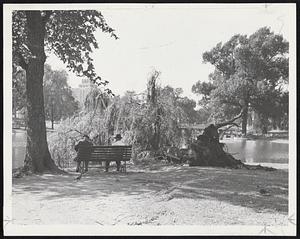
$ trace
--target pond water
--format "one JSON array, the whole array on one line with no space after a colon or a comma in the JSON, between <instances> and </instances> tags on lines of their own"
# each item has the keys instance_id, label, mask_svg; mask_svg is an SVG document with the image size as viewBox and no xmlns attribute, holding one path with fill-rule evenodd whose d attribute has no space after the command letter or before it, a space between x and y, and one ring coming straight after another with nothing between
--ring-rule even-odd
<instances>
[{"instance_id":1,"label":"pond water","mask_svg":"<svg viewBox=\"0 0 300 239\"><path fill-rule=\"evenodd\" d=\"M269 163L288 164L288 140L273 140L275 141L267 140L257 140L235 139L225 139L220 141L227 145L228 151L230 153L236 158L244 162L251 163ZM12 143L13 147L12 152L12 167L17 168L23 166L23 162L25 157L26 149L25 151L26 143L26 132L22 130L14 130L12 136Z\"/></svg>"},{"instance_id":2,"label":"pond water","mask_svg":"<svg viewBox=\"0 0 300 239\"><path fill-rule=\"evenodd\" d=\"M17 168L22 167L24 162L26 151L26 131L21 129L13 129L12 134L12 167L13 169Z\"/></svg>"},{"instance_id":3,"label":"pond water","mask_svg":"<svg viewBox=\"0 0 300 239\"><path fill-rule=\"evenodd\" d=\"M239 159L244 162L251 163L274 163L287 164L289 156L288 149L289 147L288 140L258 140L236 139L225 139L220 141L227 145L228 151L230 153L237 159Z\"/></svg>"},{"instance_id":4,"label":"pond water","mask_svg":"<svg viewBox=\"0 0 300 239\"><path fill-rule=\"evenodd\" d=\"M23 130L13 130L12 135L12 168L18 168L23 166L23 162L25 158L26 148L26 132Z\"/></svg>"}]
</instances>

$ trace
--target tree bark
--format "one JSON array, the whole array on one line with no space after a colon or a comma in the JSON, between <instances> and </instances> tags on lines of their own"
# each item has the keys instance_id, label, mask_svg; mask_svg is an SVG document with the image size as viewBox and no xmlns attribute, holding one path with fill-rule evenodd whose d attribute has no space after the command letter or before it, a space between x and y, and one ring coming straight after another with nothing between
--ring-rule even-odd
<instances>
[{"instance_id":1,"label":"tree bark","mask_svg":"<svg viewBox=\"0 0 300 239\"><path fill-rule=\"evenodd\" d=\"M46 59L44 49L45 24L42 20L41 11L26 11L28 31L28 46L33 56L29 60L26 71L27 112L28 116L27 138L26 153L24 164L24 171L29 171L33 173L41 173L48 170L57 172L60 171L52 159L48 149L45 120L43 86L44 64Z\"/></svg>"},{"instance_id":2,"label":"tree bark","mask_svg":"<svg viewBox=\"0 0 300 239\"><path fill-rule=\"evenodd\" d=\"M153 111L155 115L155 119L153 125L153 135L150 141L150 145L152 150L157 151L159 150L161 133L160 131L162 110L158 104L157 105L159 95L158 90L156 85L156 81L161 72L155 71L152 75L148 82L147 89L147 98L148 102L150 105L150 109L153 110Z\"/></svg>"},{"instance_id":3,"label":"tree bark","mask_svg":"<svg viewBox=\"0 0 300 239\"><path fill-rule=\"evenodd\" d=\"M245 137L247 133L247 128L248 112L248 105L247 103L243 110L242 117L242 133Z\"/></svg>"},{"instance_id":4,"label":"tree bark","mask_svg":"<svg viewBox=\"0 0 300 239\"><path fill-rule=\"evenodd\" d=\"M51 129L54 129L54 108L53 110L54 106L52 101L51 110Z\"/></svg>"},{"instance_id":5,"label":"tree bark","mask_svg":"<svg viewBox=\"0 0 300 239\"><path fill-rule=\"evenodd\" d=\"M154 125L154 134L153 139L152 146L155 151L158 151L159 149L160 143L161 131L160 133L161 123L161 110L162 112L161 108L158 107L156 110L156 119Z\"/></svg>"}]
</instances>

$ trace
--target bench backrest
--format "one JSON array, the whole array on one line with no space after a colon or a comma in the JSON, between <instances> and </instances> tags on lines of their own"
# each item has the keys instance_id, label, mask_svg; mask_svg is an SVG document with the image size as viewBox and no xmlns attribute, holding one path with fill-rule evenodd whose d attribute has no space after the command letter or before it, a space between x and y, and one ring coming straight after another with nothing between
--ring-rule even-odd
<instances>
[{"instance_id":1,"label":"bench backrest","mask_svg":"<svg viewBox=\"0 0 300 239\"><path fill-rule=\"evenodd\" d=\"M130 145L125 145L123 146L92 146L91 154L86 156L86 157L81 158L81 160L98 161L129 161L131 158L132 150L132 146Z\"/></svg>"}]
</instances>

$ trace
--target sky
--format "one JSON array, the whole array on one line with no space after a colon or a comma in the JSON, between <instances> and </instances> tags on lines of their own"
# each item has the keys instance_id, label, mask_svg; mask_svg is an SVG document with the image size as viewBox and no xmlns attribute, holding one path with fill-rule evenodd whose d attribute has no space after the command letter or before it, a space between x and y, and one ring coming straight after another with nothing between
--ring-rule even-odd
<instances>
[{"instance_id":1,"label":"sky","mask_svg":"<svg viewBox=\"0 0 300 239\"><path fill-rule=\"evenodd\" d=\"M204 4L196 5L192 4L168 5L129 5L99 6L94 8L100 10L109 25L114 29L119 39L117 40L100 31L96 31L96 38L100 48L93 51L93 55L96 72L104 79L109 81L108 87L117 95L129 90L140 92L144 90L150 73L154 68L162 72L159 81L162 86L169 85L175 88L180 86L184 91L183 95L196 99L198 98L191 91L192 85L199 81L207 81L209 73L214 70L213 66L202 61L202 54L211 49L219 42L227 42L234 34L243 34L250 35L262 27L267 26L277 34L282 34L289 42L292 30L289 26L289 13L291 9L289 4L242 4L210 5ZM61 61L51 54L46 61L55 69L66 69ZM82 79L69 72L69 83L71 87L78 87Z\"/></svg>"}]
</instances>

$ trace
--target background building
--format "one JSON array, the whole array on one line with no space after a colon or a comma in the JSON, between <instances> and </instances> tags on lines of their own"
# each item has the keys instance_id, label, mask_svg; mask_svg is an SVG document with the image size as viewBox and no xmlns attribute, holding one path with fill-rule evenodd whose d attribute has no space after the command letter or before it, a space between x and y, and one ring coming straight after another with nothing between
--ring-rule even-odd
<instances>
[{"instance_id":1,"label":"background building","mask_svg":"<svg viewBox=\"0 0 300 239\"><path fill-rule=\"evenodd\" d=\"M92 88L96 87L89 79L85 78L83 78L81 83L78 88L72 88L72 94L75 99L79 102L79 107L82 108L83 108L85 100L86 97L91 90Z\"/></svg>"}]
</instances>

